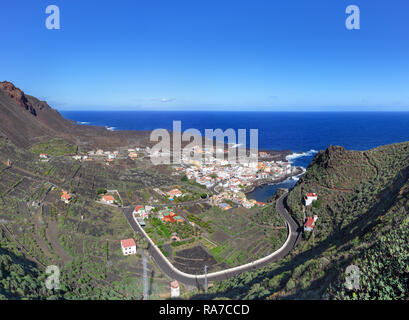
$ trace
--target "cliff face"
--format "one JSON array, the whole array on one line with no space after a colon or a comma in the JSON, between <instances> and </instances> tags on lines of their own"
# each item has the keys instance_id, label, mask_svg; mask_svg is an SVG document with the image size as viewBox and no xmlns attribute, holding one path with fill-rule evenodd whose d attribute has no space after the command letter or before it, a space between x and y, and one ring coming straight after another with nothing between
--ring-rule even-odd
<instances>
[{"instance_id":1,"label":"cliff face","mask_svg":"<svg viewBox=\"0 0 409 320\"><path fill-rule=\"evenodd\" d=\"M24 93L24 92L17 88L11 83L6 81L2 82L0 82L0 90L1 90L11 99L15 101L33 115L36 116L36 111L32 104L27 98Z\"/></svg>"},{"instance_id":2,"label":"cliff face","mask_svg":"<svg viewBox=\"0 0 409 320\"><path fill-rule=\"evenodd\" d=\"M0 83L0 135L8 139L17 146L26 148L39 141L52 137L59 137L73 144L84 145L90 148L100 147L103 148L109 148L134 144L142 145L147 144L149 137L149 132L124 131L112 132L103 127L77 125L75 122L63 118L58 111L50 107L47 103L25 93L10 82L5 81Z\"/></svg>"}]
</instances>

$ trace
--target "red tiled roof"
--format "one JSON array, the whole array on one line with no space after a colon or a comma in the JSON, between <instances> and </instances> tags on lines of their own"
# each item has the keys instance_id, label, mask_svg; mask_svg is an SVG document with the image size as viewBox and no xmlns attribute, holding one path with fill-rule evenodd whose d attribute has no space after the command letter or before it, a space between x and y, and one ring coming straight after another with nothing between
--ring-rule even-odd
<instances>
[{"instance_id":1,"label":"red tiled roof","mask_svg":"<svg viewBox=\"0 0 409 320\"><path fill-rule=\"evenodd\" d=\"M114 197L110 195L105 195L104 197L103 195L103 200L108 201L114 201Z\"/></svg>"},{"instance_id":2,"label":"red tiled roof","mask_svg":"<svg viewBox=\"0 0 409 320\"><path fill-rule=\"evenodd\" d=\"M62 199L70 200L71 199L71 195L66 192L67 191L63 191L63 195L62 193L61 198Z\"/></svg>"},{"instance_id":3,"label":"red tiled roof","mask_svg":"<svg viewBox=\"0 0 409 320\"><path fill-rule=\"evenodd\" d=\"M305 226L312 228L314 228L314 221L313 217L310 217L310 215L307 219L307 220L305 224Z\"/></svg>"},{"instance_id":4,"label":"red tiled roof","mask_svg":"<svg viewBox=\"0 0 409 320\"><path fill-rule=\"evenodd\" d=\"M121 243L122 247L127 248L134 246L136 246L136 244L134 240L135 239L130 238L130 239L121 240Z\"/></svg>"},{"instance_id":5,"label":"red tiled roof","mask_svg":"<svg viewBox=\"0 0 409 320\"><path fill-rule=\"evenodd\" d=\"M135 207L134 211L136 211L136 212L140 210L140 209L144 207L141 205L139 205Z\"/></svg>"},{"instance_id":6,"label":"red tiled roof","mask_svg":"<svg viewBox=\"0 0 409 320\"><path fill-rule=\"evenodd\" d=\"M317 194L315 193L307 193L306 196L309 197L317 197Z\"/></svg>"}]
</instances>

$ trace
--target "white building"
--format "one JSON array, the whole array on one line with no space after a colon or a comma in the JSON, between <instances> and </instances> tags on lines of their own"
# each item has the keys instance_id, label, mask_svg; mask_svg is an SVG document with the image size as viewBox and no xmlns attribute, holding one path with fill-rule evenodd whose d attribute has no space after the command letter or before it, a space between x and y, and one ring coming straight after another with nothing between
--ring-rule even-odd
<instances>
[{"instance_id":1,"label":"white building","mask_svg":"<svg viewBox=\"0 0 409 320\"><path fill-rule=\"evenodd\" d=\"M136 244L134 240L135 239L130 238L130 239L121 240L121 245L122 251L125 256L133 254L136 254Z\"/></svg>"},{"instance_id":2,"label":"white building","mask_svg":"<svg viewBox=\"0 0 409 320\"><path fill-rule=\"evenodd\" d=\"M318 197L316 193L307 193L305 197L304 198L305 206L308 206L312 204L312 202L318 199Z\"/></svg>"},{"instance_id":3,"label":"white building","mask_svg":"<svg viewBox=\"0 0 409 320\"><path fill-rule=\"evenodd\" d=\"M171 298L176 298L180 296L180 289L179 284L177 280L173 280L175 281L170 282L171 290Z\"/></svg>"},{"instance_id":4,"label":"white building","mask_svg":"<svg viewBox=\"0 0 409 320\"><path fill-rule=\"evenodd\" d=\"M304 225L304 231L308 231L309 232L313 231L314 227L315 227L315 223L318 219L318 217L319 216L315 215L312 217L307 217L307 220Z\"/></svg>"},{"instance_id":5,"label":"white building","mask_svg":"<svg viewBox=\"0 0 409 320\"><path fill-rule=\"evenodd\" d=\"M177 198L183 195L183 193L178 189L172 189L174 190L170 190L168 193L169 196L173 197L177 197Z\"/></svg>"},{"instance_id":6,"label":"white building","mask_svg":"<svg viewBox=\"0 0 409 320\"><path fill-rule=\"evenodd\" d=\"M113 196L111 195L105 195L103 196L101 201L104 203L109 204L113 204L115 200Z\"/></svg>"},{"instance_id":7,"label":"white building","mask_svg":"<svg viewBox=\"0 0 409 320\"><path fill-rule=\"evenodd\" d=\"M145 206L139 205L137 206L136 206L133 212L133 215L140 218L145 219L149 218L149 214L153 207L149 206Z\"/></svg>"}]
</instances>

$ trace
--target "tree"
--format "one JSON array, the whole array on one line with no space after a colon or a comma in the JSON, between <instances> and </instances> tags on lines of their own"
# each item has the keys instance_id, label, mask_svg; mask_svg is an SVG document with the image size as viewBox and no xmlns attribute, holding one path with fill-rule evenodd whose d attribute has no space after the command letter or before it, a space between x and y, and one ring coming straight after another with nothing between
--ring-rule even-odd
<instances>
[{"instance_id":1,"label":"tree","mask_svg":"<svg viewBox=\"0 0 409 320\"><path fill-rule=\"evenodd\" d=\"M106 194L107 192L107 190L103 188L98 188L97 191L97 195Z\"/></svg>"}]
</instances>

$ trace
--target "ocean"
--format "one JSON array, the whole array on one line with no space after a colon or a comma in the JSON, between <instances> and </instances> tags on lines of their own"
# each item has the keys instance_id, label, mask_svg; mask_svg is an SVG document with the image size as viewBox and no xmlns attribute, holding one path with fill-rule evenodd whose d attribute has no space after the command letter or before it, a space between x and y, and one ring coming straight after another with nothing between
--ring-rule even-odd
<instances>
[{"instance_id":1,"label":"ocean","mask_svg":"<svg viewBox=\"0 0 409 320\"><path fill-rule=\"evenodd\" d=\"M259 134L258 141L260 149L283 150L290 150L294 153L288 157L289 161L298 166L307 167L318 150L326 149L330 145L340 145L350 150L365 150L382 145L405 141L409 141L409 112L248 112L202 111L61 111L62 116L82 124L105 126L111 130L136 130L143 131L161 128L172 130L174 121L181 120L182 130L193 128L200 130L204 134L204 129L246 129L249 136L249 129L258 129ZM288 180L283 183L257 188L249 197L260 201L264 201L275 192L278 187L292 187L296 180Z\"/></svg>"}]
</instances>

